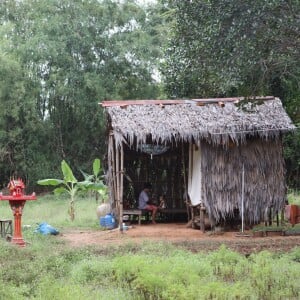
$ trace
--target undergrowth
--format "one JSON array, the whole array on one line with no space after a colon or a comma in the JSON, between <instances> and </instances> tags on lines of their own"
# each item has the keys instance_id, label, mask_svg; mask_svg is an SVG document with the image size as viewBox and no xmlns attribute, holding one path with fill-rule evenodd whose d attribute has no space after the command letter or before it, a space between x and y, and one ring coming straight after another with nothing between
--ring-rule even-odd
<instances>
[{"instance_id":1,"label":"undergrowth","mask_svg":"<svg viewBox=\"0 0 300 300\"><path fill-rule=\"evenodd\" d=\"M44 236L34 232L34 224L43 220L60 229L92 227L99 229L99 225L96 218L96 203L90 199L82 199L77 202L78 221L74 223L67 221L67 204L63 199L43 198L38 200L25 206L23 223L32 225L23 230L24 239L29 242L25 248L14 246L0 239L0 299L10 300L21 299L57 300L68 299L76 300L103 299L133 300L156 299L165 300L222 299L300 299L300 251L299 247L288 253L273 253L266 251L252 254L248 257L221 246L217 251L193 253L179 246L165 242L150 242L138 245L131 243L124 245L101 246L85 247L72 249L61 240L54 236ZM3 217L10 217L11 212L1 203L1 213Z\"/></svg>"},{"instance_id":2,"label":"undergrowth","mask_svg":"<svg viewBox=\"0 0 300 300\"><path fill-rule=\"evenodd\" d=\"M292 252L284 254L277 254L265 251L246 257L223 246L216 251L209 253L192 253L167 243L145 243L139 246L130 244L117 247L106 248L99 252L99 247L90 247L78 249L69 249L61 245L57 246L54 241L43 248L28 246L24 248L19 248L2 241L0 245L0 299L130 299L244 299L298 299L300 295L300 281L299 277L300 267L300 248L295 248Z\"/></svg>"}]
</instances>

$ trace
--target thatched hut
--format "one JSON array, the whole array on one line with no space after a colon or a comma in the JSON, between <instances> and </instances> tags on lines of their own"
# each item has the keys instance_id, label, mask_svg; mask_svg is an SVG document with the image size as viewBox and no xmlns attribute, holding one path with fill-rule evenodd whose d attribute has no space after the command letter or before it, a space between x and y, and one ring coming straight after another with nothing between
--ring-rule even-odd
<instances>
[{"instance_id":1,"label":"thatched hut","mask_svg":"<svg viewBox=\"0 0 300 300\"><path fill-rule=\"evenodd\" d=\"M284 207L286 194L285 173L282 144L282 135L295 128L278 98L269 96L252 98L231 98L175 100L106 101L102 103L108 115L108 136L107 177L110 190L110 197L120 219L124 207L129 208L137 207L137 198L144 182L152 182L156 195L165 194L170 208L185 208L184 197L188 194L193 204L203 203L210 218L216 222L242 214L247 223L256 223L263 220L267 209L272 208L276 213Z\"/></svg>"}]
</instances>

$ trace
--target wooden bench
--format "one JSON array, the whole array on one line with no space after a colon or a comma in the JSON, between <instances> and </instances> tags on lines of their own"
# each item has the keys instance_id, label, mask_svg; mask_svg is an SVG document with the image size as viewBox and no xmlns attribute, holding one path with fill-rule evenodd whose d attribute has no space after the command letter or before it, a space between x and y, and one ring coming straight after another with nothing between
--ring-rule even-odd
<instances>
[{"instance_id":1,"label":"wooden bench","mask_svg":"<svg viewBox=\"0 0 300 300\"><path fill-rule=\"evenodd\" d=\"M158 215L162 216L162 215L171 217L171 219L172 221L175 215L183 214L181 215L187 214L187 209L185 208L167 208L163 209L159 209L158 211ZM138 224L141 225L141 220L143 215L145 215L149 220L151 213L152 212L147 210L133 209L126 209L124 210L123 211L123 218L125 215L132 216L137 216L138 218Z\"/></svg>"},{"instance_id":2,"label":"wooden bench","mask_svg":"<svg viewBox=\"0 0 300 300\"><path fill-rule=\"evenodd\" d=\"M127 210L123 210L123 218L124 216L124 215L133 216L137 216L138 218L138 224L141 225L141 219L143 212L142 210L138 209L125 209Z\"/></svg>"},{"instance_id":3,"label":"wooden bench","mask_svg":"<svg viewBox=\"0 0 300 300\"><path fill-rule=\"evenodd\" d=\"M7 238L8 235L12 236L12 220L10 219L0 219L0 233L2 238Z\"/></svg>"}]
</instances>

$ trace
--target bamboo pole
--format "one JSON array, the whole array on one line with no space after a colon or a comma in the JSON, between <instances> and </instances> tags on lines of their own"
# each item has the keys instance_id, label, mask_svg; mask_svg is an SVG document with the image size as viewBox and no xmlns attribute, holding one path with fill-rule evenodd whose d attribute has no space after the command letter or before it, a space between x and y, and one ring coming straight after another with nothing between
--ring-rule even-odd
<instances>
[{"instance_id":1,"label":"bamboo pole","mask_svg":"<svg viewBox=\"0 0 300 300\"><path fill-rule=\"evenodd\" d=\"M112 173L112 169L111 148L111 138L109 135L108 142L108 166L107 179L109 186L110 201L112 202L113 196L113 182Z\"/></svg>"},{"instance_id":2,"label":"bamboo pole","mask_svg":"<svg viewBox=\"0 0 300 300\"><path fill-rule=\"evenodd\" d=\"M115 168L114 146L113 136L113 133L112 130L109 134L108 149L108 162L109 174L110 190L111 198L112 203L110 204L115 204L116 195Z\"/></svg>"},{"instance_id":3,"label":"bamboo pole","mask_svg":"<svg viewBox=\"0 0 300 300\"><path fill-rule=\"evenodd\" d=\"M119 213L119 227L121 232L123 233L123 189L124 171L124 154L123 143L121 143L120 148L121 159L120 162L120 192L119 197L120 195L119 202L120 200Z\"/></svg>"},{"instance_id":4,"label":"bamboo pole","mask_svg":"<svg viewBox=\"0 0 300 300\"><path fill-rule=\"evenodd\" d=\"M241 211L242 217L241 215L242 221L242 234L244 231L244 178L245 172L244 168L244 164L243 162L242 171L242 196L241 203L242 201L241 206Z\"/></svg>"},{"instance_id":5,"label":"bamboo pole","mask_svg":"<svg viewBox=\"0 0 300 300\"><path fill-rule=\"evenodd\" d=\"M182 175L183 173L184 189L184 194L186 206L188 218L188 222L190 219L190 206L188 200L188 190L187 186L186 171L185 161L184 148L184 144L182 141L182 166L183 170Z\"/></svg>"},{"instance_id":6,"label":"bamboo pole","mask_svg":"<svg viewBox=\"0 0 300 300\"><path fill-rule=\"evenodd\" d=\"M114 197L113 200L116 207L117 205L116 201L117 199L117 186L116 179L117 181L116 175L117 177L116 170L116 164L115 147L115 143L113 137L112 138L111 142L112 156L112 173L113 189L113 193Z\"/></svg>"},{"instance_id":7,"label":"bamboo pole","mask_svg":"<svg viewBox=\"0 0 300 300\"><path fill-rule=\"evenodd\" d=\"M120 216L120 155L119 150L116 144L115 144L116 162L116 197L117 209L116 214L119 218ZM120 218L119 221L118 219L119 223L120 223Z\"/></svg>"}]
</instances>

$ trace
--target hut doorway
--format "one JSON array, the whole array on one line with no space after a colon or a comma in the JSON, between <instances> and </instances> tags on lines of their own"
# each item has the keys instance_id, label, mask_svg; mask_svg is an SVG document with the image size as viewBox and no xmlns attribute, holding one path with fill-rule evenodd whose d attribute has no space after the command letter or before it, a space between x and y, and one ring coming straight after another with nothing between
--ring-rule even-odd
<instances>
[{"instance_id":1,"label":"hut doorway","mask_svg":"<svg viewBox=\"0 0 300 300\"><path fill-rule=\"evenodd\" d=\"M132 149L128 147L124 147L124 183L123 206L125 210L138 208L138 201L139 193L143 190L144 183L149 182L152 184L152 200L154 204L159 205L159 196L164 195L166 206L164 211L167 215L161 215L161 221L182 221L186 222L188 218L186 203L184 198L187 188L187 180L188 152L189 146L185 142L180 145L170 145L164 146L164 151L153 152L149 151L151 144L143 145L137 149Z\"/></svg>"}]
</instances>

